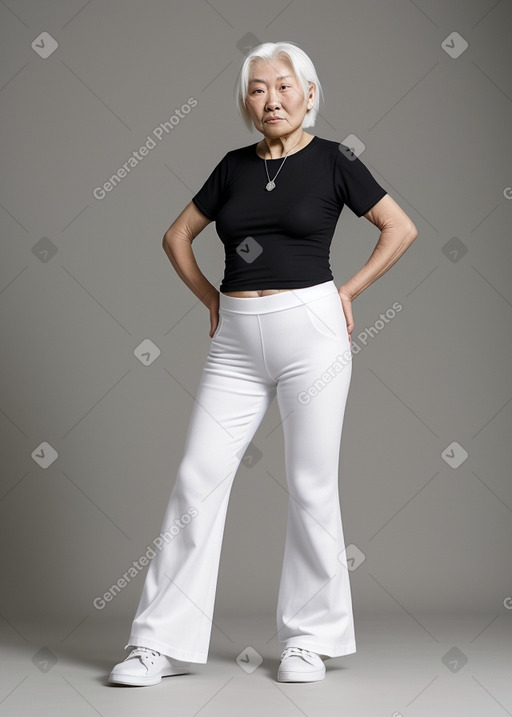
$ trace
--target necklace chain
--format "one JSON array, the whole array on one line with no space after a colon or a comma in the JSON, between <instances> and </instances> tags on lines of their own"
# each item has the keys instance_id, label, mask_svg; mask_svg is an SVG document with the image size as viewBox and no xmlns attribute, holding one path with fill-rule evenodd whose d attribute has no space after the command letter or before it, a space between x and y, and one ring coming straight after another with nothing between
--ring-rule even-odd
<instances>
[{"instance_id":1,"label":"necklace chain","mask_svg":"<svg viewBox=\"0 0 512 717\"><path fill-rule=\"evenodd\" d=\"M300 142L302 140L302 136L298 143L287 152L280 167L272 180L270 179L268 171L267 162L266 158L264 158L266 172L268 180L266 187L266 191L272 191L275 187L275 180L277 176L281 170L288 155Z\"/></svg>"}]
</instances>

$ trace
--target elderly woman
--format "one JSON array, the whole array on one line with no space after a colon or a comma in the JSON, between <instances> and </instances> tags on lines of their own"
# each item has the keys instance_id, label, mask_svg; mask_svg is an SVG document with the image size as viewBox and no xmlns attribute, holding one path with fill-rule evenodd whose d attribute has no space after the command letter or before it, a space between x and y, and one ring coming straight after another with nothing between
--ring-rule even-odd
<instances>
[{"instance_id":1,"label":"elderly woman","mask_svg":"<svg viewBox=\"0 0 512 717\"><path fill-rule=\"evenodd\" d=\"M346 145L304 132L315 123L322 89L312 61L294 42L265 43L255 47L244 59L236 85L237 105L248 128L253 126L264 136L259 143L228 151L164 236L163 248L179 277L210 312L210 344L190 421L184 451L162 525L162 544L150 563L126 648L133 647L127 658L113 668L108 681L118 685L155 685L165 676L186 674L191 663L207 663L222 539L230 491L241 460L273 398L277 395L284 437L286 478L289 494L286 538L277 609L278 640L285 645L276 680L307 683L325 678L325 659L356 652L355 632L339 500L338 473L342 425L351 376L351 336L354 326L352 301L395 263L418 235L414 224ZM359 217L363 216L380 230L379 240L367 263L338 289L329 266L330 243L345 203ZM213 220L225 250L225 274L219 290L206 279L195 261L191 242Z\"/></svg>"}]
</instances>

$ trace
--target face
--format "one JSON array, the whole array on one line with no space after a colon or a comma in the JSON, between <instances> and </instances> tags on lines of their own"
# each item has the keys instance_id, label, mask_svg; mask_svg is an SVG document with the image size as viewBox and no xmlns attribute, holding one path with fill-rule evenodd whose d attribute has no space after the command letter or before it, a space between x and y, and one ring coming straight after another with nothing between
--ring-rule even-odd
<instances>
[{"instance_id":1,"label":"face","mask_svg":"<svg viewBox=\"0 0 512 717\"><path fill-rule=\"evenodd\" d=\"M314 86L310 85L310 97L305 97L301 86L293 71L292 67L286 59L276 58L270 61L259 59L251 63L249 75L249 82L246 100L246 107L256 128L265 135L271 137L277 137L288 134L301 127L308 106L313 107L314 91ZM267 121L272 115L282 119L274 122Z\"/></svg>"}]
</instances>

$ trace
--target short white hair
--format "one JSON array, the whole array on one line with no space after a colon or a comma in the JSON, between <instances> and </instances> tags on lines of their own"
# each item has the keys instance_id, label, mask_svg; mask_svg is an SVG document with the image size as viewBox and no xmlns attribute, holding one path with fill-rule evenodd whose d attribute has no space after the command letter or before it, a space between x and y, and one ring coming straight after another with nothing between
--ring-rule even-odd
<instances>
[{"instance_id":1,"label":"short white hair","mask_svg":"<svg viewBox=\"0 0 512 717\"><path fill-rule=\"evenodd\" d=\"M316 90L313 107L306 112L302 125L303 128L314 126L319 108L321 94L323 99L323 91L314 65L309 56L294 42L267 42L254 47L245 57L235 84L234 95L238 110L244 122L249 130L253 132L254 126L245 104L248 89L250 68L251 62L256 58L266 60L271 60L284 55L291 65L294 72L302 87L306 101L309 95L310 83L316 85Z\"/></svg>"}]
</instances>

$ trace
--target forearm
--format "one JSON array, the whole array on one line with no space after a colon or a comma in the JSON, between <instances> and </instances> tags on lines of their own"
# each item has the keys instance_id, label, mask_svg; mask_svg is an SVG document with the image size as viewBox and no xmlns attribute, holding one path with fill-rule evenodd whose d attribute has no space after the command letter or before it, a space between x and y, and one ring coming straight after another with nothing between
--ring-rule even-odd
<instances>
[{"instance_id":1,"label":"forearm","mask_svg":"<svg viewBox=\"0 0 512 717\"><path fill-rule=\"evenodd\" d=\"M164 238L163 245L164 250L177 274L186 285L205 306L209 307L212 300L218 291L208 280L200 270L195 258L191 242L186 238L177 235L170 238Z\"/></svg>"},{"instance_id":2,"label":"forearm","mask_svg":"<svg viewBox=\"0 0 512 717\"><path fill-rule=\"evenodd\" d=\"M343 289L349 293L352 300L355 298L391 268L417 237L416 229L413 224L411 228L397 227L383 229L374 250L366 263L352 278L343 285Z\"/></svg>"}]
</instances>

